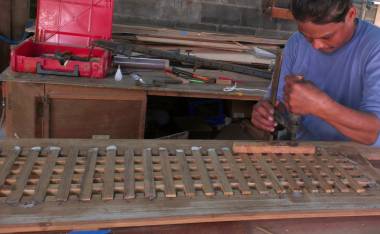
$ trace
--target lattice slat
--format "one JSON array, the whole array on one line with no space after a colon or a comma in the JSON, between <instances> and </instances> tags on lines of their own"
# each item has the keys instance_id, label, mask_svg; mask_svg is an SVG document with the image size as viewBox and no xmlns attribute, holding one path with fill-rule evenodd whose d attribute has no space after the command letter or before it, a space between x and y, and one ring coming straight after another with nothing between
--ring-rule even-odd
<instances>
[{"instance_id":1,"label":"lattice slat","mask_svg":"<svg viewBox=\"0 0 380 234\"><path fill-rule=\"evenodd\" d=\"M24 188L27 184L27 180L31 173L34 164L41 150L41 147L33 147L30 151L26 162L22 169L20 174L18 178L17 179L15 186L11 193L7 198L6 202L9 204L14 204L19 202L22 197L24 192Z\"/></svg>"},{"instance_id":2,"label":"lattice slat","mask_svg":"<svg viewBox=\"0 0 380 234\"><path fill-rule=\"evenodd\" d=\"M124 165L125 169L124 178L124 198L127 199L134 199L135 197L135 170L134 153L132 149L127 149L124 154L124 158L125 162Z\"/></svg>"},{"instance_id":3,"label":"lattice slat","mask_svg":"<svg viewBox=\"0 0 380 234\"><path fill-rule=\"evenodd\" d=\"M145 197L150 199L151 200L155 198L156 196L155 182L153 174L152 157L152 151L149 147L149 149L144 149L143 154L144 175L144 188L145 186L144 194L145 192Z\"/></svg>"},{"instance_id":4,"label":"lattice slat","mask_svg":"<svg viewBox=\"0 0 380 234\"><path fill-rule=\"evenodd\" d=\"M50 147L49 150L48 156L42 170L42 173L34 194L33 195L31 199L31 202L37 204L43 202L45 198L50 181L51 175L52 177L54 167L57 159L59 155L61 149L58 147Z\"/></svg>"},{"instance_id":5,"label":"lattice slat","mask_svg":"<svg viewBox=\"0 0 380 234\"><path fill-rule=\"evenodd\" d=\"M98 150L97 148L91 148L90 150L89 148L87 155L88 155L86 164L85 169L86 167L81 183L81 187L80 200L83 201L90 201L91 199L92 192L93 186L93 177L95 172Z\"/></svg>"},{"instance_id":6,"label":"lattice slat","mask_svg":"<svg viewBox=\"0 0 380 234\"><path fill-rule=\"evenodd\" d=\"M113 146L108 146L106 150L106 161L103 186L104 186L102 192L102 200L112 200L114 196L114 181L115 161L117 151L117 147L112 145Z\"/></svg>"}]
</instances>

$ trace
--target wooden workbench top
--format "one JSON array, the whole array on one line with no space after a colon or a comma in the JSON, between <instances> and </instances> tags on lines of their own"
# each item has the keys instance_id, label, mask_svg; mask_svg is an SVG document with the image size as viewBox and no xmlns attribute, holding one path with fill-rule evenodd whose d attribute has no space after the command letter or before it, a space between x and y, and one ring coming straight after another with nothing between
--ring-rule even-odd
<instances>
[{"instance_id":1,"label":"wooden workbench top","mask_svg":"<svg viewBox=\"0 0 380 234\"><path fill-rule=\"evenodd\" d=\"M13 72L9 67L0 76L0 81L17 82L38 83L56 85L71 85L87 87L110 88L130 90L138 90L146 92L147 95L158 96L192 97L207 98L229 99L248 100L260 100L269 86L270 81L254 77L251 77L234 73L221 71L217 71L199 70L199 74L213 77L224 76L235 78L246 81L249 83L239 87L259 89L255 91L224 92L223 89L227 86L212 84L182 84L180 85L170 84L160 87L146 87L136 86L134 81L128 75L124 75L124 79L118 82L114 80L113 75L108 76L104 79L97 79L65 77L61 76L43 75ZM154 79L162 80L163 79L171 79L164 72L158 71L148 71L143 72L137 72L144 79L148 81Z\"/></svg>"},{"instance_id":2,"label":"wooden workbench top","mask_svg":"<svg viewBox=\"0 0 380 234\"><path fill-rule=\"evenodd\" d=\"M248 220L325 217L380 216L380 178L378 172L366 159L379 160L380 150L351 143L324 143L312 142L317 148L316 154L238 154L231 152L233 141L191 141L123 140L22 140L0 141L0 232L88 229L190 223Z\"/></svg>"}]
</instances>

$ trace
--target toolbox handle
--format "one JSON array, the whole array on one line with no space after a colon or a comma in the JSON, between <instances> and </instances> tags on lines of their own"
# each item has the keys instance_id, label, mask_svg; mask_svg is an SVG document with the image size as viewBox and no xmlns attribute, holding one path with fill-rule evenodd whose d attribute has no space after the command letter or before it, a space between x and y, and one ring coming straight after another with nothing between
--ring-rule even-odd
<instances>
[{"instance_id":1,"label":"toolbox handle","mask_svg":"<svg viewBox=\"0 0 380 234\"><path fill-rule=\"evenodd\" d=\"M50 75L66 76L75 77L79 77L79 65L75 65L74 67L74 71L72 72L65 72L53 70L47 70L43 69L41 64L39 63L37 63L37 74Z\"/></svg>"}]
</instances>

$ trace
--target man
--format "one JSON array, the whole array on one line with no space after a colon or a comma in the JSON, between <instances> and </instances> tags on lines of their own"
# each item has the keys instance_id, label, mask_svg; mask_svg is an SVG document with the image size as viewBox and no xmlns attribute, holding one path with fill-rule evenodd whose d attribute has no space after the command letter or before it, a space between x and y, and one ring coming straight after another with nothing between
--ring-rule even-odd
<instances>
[{"instance_id":1,"label":"man","mask_svg":"<svg viewBox=\"0 0 380 234\"><path fill-rule=\"evenodd\" d=\"M292 0L292 12L298 24L299 31L290 38L284 50L284 59L281 72L278 97L285 105L290 112L301 116L297 139L318 141L322 140L339 141L350 140L369 145L380 146L379 134L380 130L380 29L371 24L356 18L357 12L351 0ZM268 100L263 100L254 106L252 116L253 126L272 133L277 125L273 118L274 109Z\"/></svg>"}]
</instances>

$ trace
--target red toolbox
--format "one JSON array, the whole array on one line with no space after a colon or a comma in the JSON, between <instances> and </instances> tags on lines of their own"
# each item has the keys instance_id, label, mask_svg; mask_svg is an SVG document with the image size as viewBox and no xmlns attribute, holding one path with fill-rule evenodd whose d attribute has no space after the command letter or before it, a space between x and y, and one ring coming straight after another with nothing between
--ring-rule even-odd
<instances>
[{"instance_id":1,"label":"red toolbox","mask_svg":"<svg viewBox=\"0 0 380 234\"><path fill-rule=\"evenodd\" d=\"M92 41L102 39L106 40L111 39L112 33L113 0L38 0L38 4L36 24L36 33L35 37L27 40L12 49L11 54L11 66L13 71L20 72L84 77L99 78L105 77L110 66L111 61L109 52L101 48L91 47Z\"/></svg>"}]
</instances>

